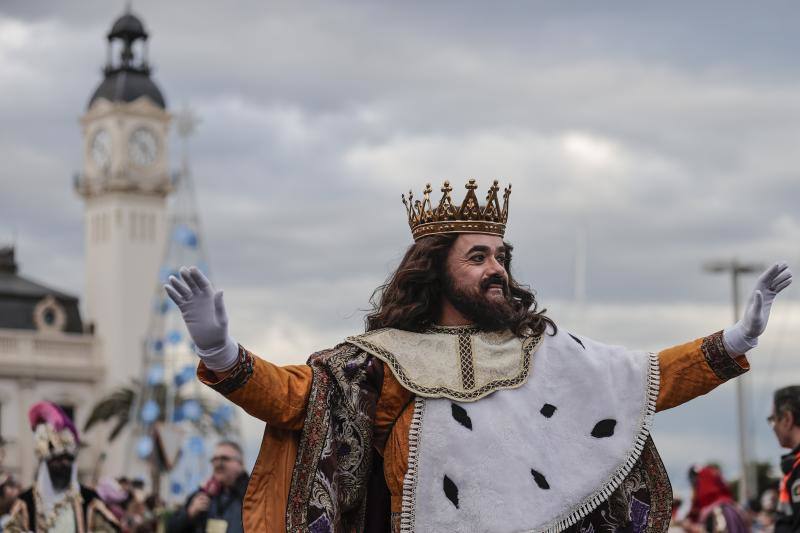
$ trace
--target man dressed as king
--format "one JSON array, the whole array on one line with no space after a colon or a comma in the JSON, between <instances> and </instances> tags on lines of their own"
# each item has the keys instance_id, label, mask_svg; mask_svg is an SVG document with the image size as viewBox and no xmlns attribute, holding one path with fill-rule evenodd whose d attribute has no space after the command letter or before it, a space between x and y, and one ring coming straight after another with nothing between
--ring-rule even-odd
<instances>
[{"instance_id":1,"label":"man dressed as king","mask_svg":"<svg viewBox=\"0 0 800 533\"><path fill-rule=\"evenodd\" d=\"M758 278L741 321L721 331L653 354L604 344L556 325L539 307L533 293L512 277L512 245L504 240L511 188L501 190L496 180L480 202L475 180L468 181L462 202L453 202L453 189L445 181L440 202L433 203L429 184L419 200L403 197L414 242L380 291L373 311L366 317L366 332L311 355L305 365L275 366L236 343L230 335L222 296L196 267L184 268L164 288L180 309L200 357L198 379L267 424L243 506L244 531L375 532L667 531L672 503L671 487L649 431L655 413L687 402L750 369L745 353L755 347L766 326L775 297L793 281L786 263L775 263Z\"/></svg>"}]
</instances>

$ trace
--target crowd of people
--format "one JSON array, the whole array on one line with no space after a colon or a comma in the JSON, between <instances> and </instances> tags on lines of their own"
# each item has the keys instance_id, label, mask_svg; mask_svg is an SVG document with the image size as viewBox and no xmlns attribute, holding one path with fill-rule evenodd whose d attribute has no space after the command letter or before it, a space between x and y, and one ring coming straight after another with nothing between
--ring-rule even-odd
<instances>
[{"instance_id":1,"label":"crowd of people","mask_svg":"<svg viewBox=\"0 0 800 533\"><path fill-rule=\"evenodd\" d=\"M78 482L76 458L81 447L78 432L72 421L58 405L48 402L39 402L30 409L29 416L35 442L35 454L39 463L33 483L26 488L10 474L0 472L0 529L5 532L52 531L101 532L242 533L242 503L248 480L241 447L236 442L225 440L216 444L211 461L213 470L210 478L187 498L183 505L169 506L156 494L148 494L142 479L102 477L93 488Z\"/></svg>"},{"instance_id":2,"label":"crowd of people","mask_svg":"<svg viewBox=\"0 0 800 533\"><path fill-rule=\"evenodd\" d=\"M29 414L40 464L34 484L25 490L13 476L0 472L0 525L3 531L26 531L57 530L60 524L72 522L76 527L66 529L76 531L214 533L242 532L242 504L248 480L241 447L233 441L218 442L211 459L213 474L206 483L191 494L182 506L168 507L157 495L147 494L143 480L124 478L102 478L93 489L77 482L75 458L79 450L78 432L71 420L57 405L42 401L32 407ZM693 495L686 511L681 499L675 498L670 530L687 532L782 533L800 531L800 385L778 389L774 394L772 412L767 419L780 445L791 451L781 458L782 477L763 489L761 494L743 506L736 502L733 492L716 465L692 466L688 472Z\"/></svg>"},{"instance_id":3,"label":"crowd of people","mask_svg":"<svg viewBox=\"0 0 800 533\"><path fill-rule=\"evenodd\" d=\"M675 532L684 531L692 533L709 532L721 532L786 533L799 530L792 519L795 513L782 508L780 502L781 480L776 480L761 491L759 496L749 500L745 506L739 504L730 485L726 483L718 466L711 464L703 466L694 465L689 471L689 477L692 487L692 497L686 510L683 499L676 497L673 504L673 515L669 530Z\"/></svg>"},{"instance_id":4,"label":"crowd of people","mask_svg":"<svg viewBox=\"0 0 800 533\"><path fill-rule=\"evenodd\" d=\"M35 482L25 490L13 476L0 472L0 526L3 531L26 531L57 530L60 523L74 522L74 531L159 532L192 533L196 532L237 533L242 531L242 504L248 480L241 447L233 441L222 441L217 444L212 458L213 474L206 483L194 491L181 506L167 506L158 496L147 493L142 479L102 478L93 489L77 482L75 459L79 449L78 432L66 414L55 404L40 402L30 410L31 425L36 437L36 452L40 462ZM772 412L767 419L780 445L791 451L781 458L782 477L762 489L761 494L744 505L737 503L734 493L716 465L692 466L689 471L692 499L686 504L676 497L670 531L702 532L763 533L784 533L800 531L800 386L790 386L775 391Z\"/></svg>"},{"instance_id":5,"label":"crowd of people","mask_svg":"<svg viewBox=\"0 0 800 533\"><path fill-rule=\"evenodd\" d=\"M759 496L749 500L745 506L737 503L732 490L723 478L721 471L716 465L694 466L689 470L689 479L692 489L692 497L688 512L682 513L683 502L676 498L674 502L671 531L704 532L743 532L786 533L800 531L800 386L788 386L775 391L772 404L772 412L767 418L779 445L790 451L781 457L780 465L781 469L780 477L762 487Z\"/></svg>"}]
</instances>

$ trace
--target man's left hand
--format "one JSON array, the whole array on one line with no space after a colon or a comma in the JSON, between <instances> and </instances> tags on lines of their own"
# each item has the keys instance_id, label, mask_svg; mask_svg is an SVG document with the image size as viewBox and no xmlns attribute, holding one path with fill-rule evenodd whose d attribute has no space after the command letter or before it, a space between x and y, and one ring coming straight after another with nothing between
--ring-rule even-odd
<instances>
[{"instance_id":1,"label":"man's left hand","mask_svg":"<svg viewBox=\"0 0 800 533\"><path fill-rule=\"evenodd\" d=\"M790 285L793 277L792 273L784 261L773 265L769 268L759 277L749 298L744 315L736 324L724 330L723 335L723 342L727 351L735 355L743 354L757 345L759 336L765 331L771 308L777 294Z\"/></svg>"}]
</instances>

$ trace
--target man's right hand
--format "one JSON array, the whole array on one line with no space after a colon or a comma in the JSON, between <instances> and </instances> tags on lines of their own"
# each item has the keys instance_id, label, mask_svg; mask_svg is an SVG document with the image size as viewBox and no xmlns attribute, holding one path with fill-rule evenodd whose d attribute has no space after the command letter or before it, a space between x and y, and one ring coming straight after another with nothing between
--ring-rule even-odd
<instances>
[{"instance_id":1,"label":"man's right hand","mask_svg":"<svg viewBox=\"0 0 800 533\"><path fill-rule=\"evenodd\" d=\"M187 514L192 521L200 513L208 511L210 504L210 499L208 495L201 491L194 496L187 507Z\"/></svg>"},{"instance_id":2,"label":"man's right hand","mask_svg":"<svg viewBox=\"0 0 800 533\"><path fill-rule=\"evenodd\" d=\"M168 295L180 310L190 336L197 348L198 353L208 368L214 371L228 370L237 362L238 347L228 335L228 320L223 301L223 292L215 290L208 279L194 266L190 268L182 267L179 272L181 280L172 275L164 287Z\"/></svg>"}]
</instances>

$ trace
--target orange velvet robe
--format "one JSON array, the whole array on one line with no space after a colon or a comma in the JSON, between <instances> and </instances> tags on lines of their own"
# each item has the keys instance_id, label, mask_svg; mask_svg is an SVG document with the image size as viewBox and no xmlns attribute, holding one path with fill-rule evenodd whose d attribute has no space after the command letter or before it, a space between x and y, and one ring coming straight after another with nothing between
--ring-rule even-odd
<instances>
[{"instance_id":1,"label":"orange velvet robe","mask_svg":"<svg viewBox=\"0 0 800 533\"><path fill-rule=\"evenodd\" d=\"M252 473L243 505L243 522L245 531L285 532L285 515L291 478L311 384L311 368L305 365L276 366L248 352L250 368L237 368L222 380L200 363L198 369L198 378L224 395L251 415L267 423L259 454ZM707 393L725 381L748 370L749 364L744 356L733 358L723 349L721 332L659 352L660 376L660 389L657 402L657 411L668 409ZM391 496L392 513L401 510L402 486L407 467L408 453L408 433L413 413L413 395L399 384L388 366L384 364L384 377L374 424L376 449L384 458L384 474Z\"/></svg>"}]
</instances>

